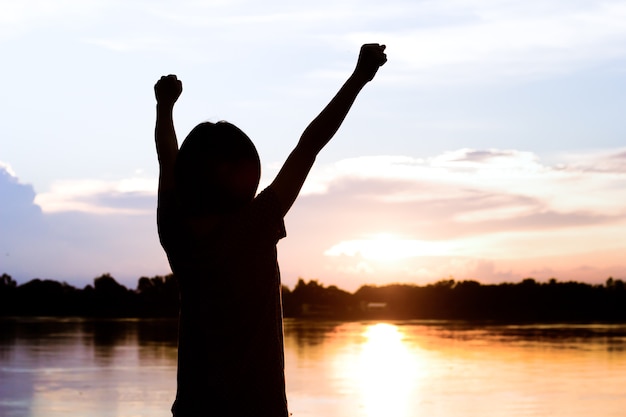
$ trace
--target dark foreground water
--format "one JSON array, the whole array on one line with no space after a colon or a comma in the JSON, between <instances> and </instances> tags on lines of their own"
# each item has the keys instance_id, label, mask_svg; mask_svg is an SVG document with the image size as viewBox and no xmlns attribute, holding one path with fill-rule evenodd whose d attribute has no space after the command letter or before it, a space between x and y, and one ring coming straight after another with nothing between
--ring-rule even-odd
<instances>
[{"instance_id":1,"label":"dark foreground water","mask_svg":"<svg viewBox=\"0 0 626 417\"><path fill-rule=\"evenodd\" d=\"M335 322L287 320L285 331L286 368L290 409L294 417L432 417L601 416L626 416L626 325L474 325L455 322ZM176 353L176 322L165 320L0 319L0 417L167 416L175 391Z\"/></svg>"}]
</instances>

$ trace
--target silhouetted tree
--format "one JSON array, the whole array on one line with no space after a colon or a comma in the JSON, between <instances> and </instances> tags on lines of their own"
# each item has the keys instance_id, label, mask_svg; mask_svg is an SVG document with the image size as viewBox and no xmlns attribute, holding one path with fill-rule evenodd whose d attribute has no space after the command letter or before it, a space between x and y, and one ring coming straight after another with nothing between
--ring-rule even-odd
<instances>
[{"instance_id":1,"label":"silhouetted tree","mask_svg":"<svg viewBox=\"0 0 626 417\"><path fill-rule=\"evenodd\" d=\"M348 317L354 310L352 295L334 286L326 288L316 280L311 280L307 283L301 277L292 292L282 292L287 295L288 304L284 308L285 316L314 316L337 317Z\"/></svg>"},{"instance_id":2,"label":"silhouetted tree","mask_svg":"<svg viewBox=\"0 0 626 417\"><path fill-rule=\"evenodd\" d=\"M156 276L151 278L145 277L141 277L138 281L136 292L138 296L137 298L139 302L138 310L140 316L161 317L177 317L179 306L179 299L177 282L173 275L171 274L166 276Z\"/></svg>"},{"instance_id":3,"label":"silhouetted tree","mask_svg":"<svg viewBox=\"0 0 626 417\"><path fill-rule=\"evenodd\" d=\"M61 283L53 280L37 278L17 287L14 309L16 314L39 315L73 315L74 297L76 289L66 283Z\"/></svg>"},{"instance_id":4,"label":"silhouetted tree","mask_svg":"<svg viewBox=\"0 0 626 417\"><path fill-rule=\"evenodd\" d=\"M113 296L120 295L127 292L127 288L117 282L109 273L106 273L94 279L94 288L96 292L105 295L109 296Z\"/></svg>"},{"instance_id":5,"label":"silhouetted tree","mask_svg":"<svg viewBox=\"0 0 626 417\"><path fill-rule=\"evenodd\" d=\"M130 291L124 286L118 283L109 273L106 273L94 279L94 283L93 300L95 308L93 314L99 316L114 317L137 316L137 307L135 293Z\"/></svg>"},{"instance_id":6,"label":"silhouetted tree","mask_svg":"<svg viewBox=\"0 0 626 417\"><path fill-rule=\"evenodd\" d=\"M570 281L562 282L553 278L543 284L530 277L518 283L482 284L475 280L457 281L448 278L425 286L398 284L380 286L362 286L352 294L333 286L326 287L316 280L299 280L292 291L286 286L282 287L284 313L286 317L318 316L341 319L383 318L396 319L442 319L532 321L626 321L626 287L622 280L609 277L604 284L594 285ZM47 279L34 279L19 286L7 273L0 276L0 315L48 315L52 316L73 315L105 317L177 317L179 304L177 281L173 275L138 278L136 290L130 290L116 281L110 274L106 273L94 279L93 284L79 290L66 283Z\"/></svg>"},{"instance_id":7,"label":"silhouetted tree","mask_svg":"<svg viewBox=\"0 0 626 417\"><path fill-rule=\"evenodd\" d=\"M17 287L15 279L14 281L11 276L5 273L3 273L0 277L0 290L11 289L9 288L13 288Z\"/></svg>"},{"instance_id":8,"label":"silhouetted tree","mask_svg":"<svg viewBox=\"0 0 626 417\"><path fill-rule=\"evenodd\" d=\"M5 315L14 309L16 286L16 280L15 282L9 274L3 273L0 277L0 314Z\"/></svg>"}]
</instances>

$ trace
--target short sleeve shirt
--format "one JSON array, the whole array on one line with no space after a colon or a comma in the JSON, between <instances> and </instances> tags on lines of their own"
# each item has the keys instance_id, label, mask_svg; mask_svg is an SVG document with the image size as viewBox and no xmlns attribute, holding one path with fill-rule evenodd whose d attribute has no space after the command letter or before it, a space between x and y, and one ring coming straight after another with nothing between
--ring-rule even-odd
<instances>
[{"instance_id":1,"label":"short sleeve shirt","mask_svg":"<svg viewBox=\"0 0 626 417\"><path fill-rule=\"evenodd\" d=\"M159 229L162 243L180 287L180 301L177 394L172 410L175 417L196 416L261 416L283 417L288 415L285 392L281 287L276 248L277 241L286 236L280 203L273 191L268 188L261 193L245 208L235 214L223 217L209 234L200 238L192 232L187 232L184 225L175 223L180 219L175 210L163 206L159 215Z\"/></svg>"}]
</instances>

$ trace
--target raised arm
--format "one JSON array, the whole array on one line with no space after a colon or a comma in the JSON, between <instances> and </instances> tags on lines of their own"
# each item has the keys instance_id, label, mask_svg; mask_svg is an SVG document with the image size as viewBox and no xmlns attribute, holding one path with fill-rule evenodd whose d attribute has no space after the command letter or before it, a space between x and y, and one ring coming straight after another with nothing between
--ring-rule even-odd
<instances>
[{"instance_id":1,"label":"raised arm","mask_svg":"<svg viewBox=\"0 0 626 417\"><path fill-rule=\"evenodd\" d=\"M157 108L155 132L155 137L156 147L160 170L159 175L159 204L162 204L162 199L171 194L174 189L174 166L178 149L178 144L173 122L173 107L182 92L182 82L174 75L162 76L154 87L157 104Z\"/></svg>"},{"instance_id":2,"label":"raised arm","mask_svg":"<svg viewBox=\"0 0 626 417\"><path fill-rule=\"evenodd\" d=\"M386 62L385 45L373 44L365 44L361 48L357 64L355 70L335 96L322 111L309 125L303 133L297 145L289 156L275 179L270 186L277 195L283 210L283 216L289 210L297 197L318 153L330 140L338 130L359 93L366 84L373 79L380 66Z\"/></svg>"}]
</instances>

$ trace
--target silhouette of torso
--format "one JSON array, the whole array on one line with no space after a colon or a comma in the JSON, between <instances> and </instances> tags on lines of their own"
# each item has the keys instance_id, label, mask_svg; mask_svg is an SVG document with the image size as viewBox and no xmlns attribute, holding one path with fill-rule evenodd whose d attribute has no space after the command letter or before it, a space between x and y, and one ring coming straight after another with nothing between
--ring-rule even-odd
<instances>
[{"instance_id":1,"label":"silhouette of torso","mask_svg":"<svg viewBox=\"0 0 626 417\"><path fill-rule=\"evenodd\" d=\"M220 218L210 232L200 237L184 225L174 206L160 203L159 230L162 243L180 287L180 301L177 394L172 410L175 416L287 416L284 375L283 333L280 291L281 287L275 244L286 234L278 200L270 188L256 197L249 205L235 214Z\"/></svg>"}]
</instances>

